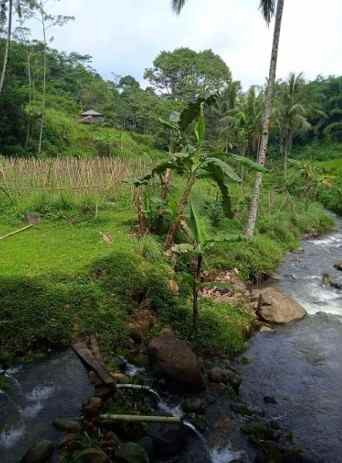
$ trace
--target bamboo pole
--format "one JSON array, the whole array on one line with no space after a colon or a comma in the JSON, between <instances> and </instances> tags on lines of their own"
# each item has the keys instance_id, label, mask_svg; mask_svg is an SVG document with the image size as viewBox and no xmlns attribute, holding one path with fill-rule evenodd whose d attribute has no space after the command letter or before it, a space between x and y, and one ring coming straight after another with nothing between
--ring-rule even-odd
<instances>
[{"instance_id":1,"label":"bamboo pole","mask_svg":"<svg viewBox=\"0 0 342 463\"><path fill-rule=\"evenodd\" d=\"M31 224L20 229L9 233L1 237L0 236L0 240L3 240L19 233L29 229L33 227L35 225Z\"/></svg>"},{"instance_id":2,"label":"bamboo pole","mask_svg":"<svg viewBox=\"0 0 342 463\"><path fill-rule=\"evenodd\" d=\"M133 422L143 422L167 424L181 424L183 419L176 417L154 416L132 415L120 415L108 414L104 414L100 416L100 420L104 422L109 423L118 421Z\"/></svg>"}]
</instances>

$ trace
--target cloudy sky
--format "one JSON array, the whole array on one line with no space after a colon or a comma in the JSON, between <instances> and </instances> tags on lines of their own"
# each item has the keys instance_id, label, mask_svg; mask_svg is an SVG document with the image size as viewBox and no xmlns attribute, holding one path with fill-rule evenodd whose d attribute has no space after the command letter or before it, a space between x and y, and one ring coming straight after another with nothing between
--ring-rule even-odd
<instances>
[{"instance_id":1,"label":"cloudy sky","mask_svg":"<svg viewBox=\"0 0 342 463\"><path fill-rule=\"evenodd\" d=\"M253 83L262 83L268 71L272 28L268 30L257 8L260 0L190 0L179 18L170 9L170 0L61 0L56 8L56 12L76 16L76 21L53 33L55 37L54 46L65 51L76 51L94 56L93 66L103 75L109 79L113 73L118 75L131 74L141 81L145 67L150 67L153 60L161 50L171 50L183 45L198 50L211 48L223 58L231 68L234 78L241 80L245 87ZM303 72L307 78L313 78L318 74L342 74L342 0L328 0L329 8L324 8L325 4L318 0L287 0L285 12L279 64L279 77L286 77L290 71Z\"/></svg>"}]
</instances>

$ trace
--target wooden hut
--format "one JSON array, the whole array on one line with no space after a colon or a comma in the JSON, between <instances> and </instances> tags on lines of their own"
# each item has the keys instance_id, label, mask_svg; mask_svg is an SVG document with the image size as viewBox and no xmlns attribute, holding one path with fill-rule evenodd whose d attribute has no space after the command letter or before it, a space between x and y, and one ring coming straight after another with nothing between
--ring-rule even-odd
<instances>
[{"instance_id":1,"label":"wooden hut","mask_svg":"<svg viewBox=\"0 0 342 463\"><path fill-rule=\"evenodd\" d=\"M80 122L86 124L96 124L104 122L104 118L103 114L91 109L92 110L88 110L82 113L81 116Z\"/></svg>"}]
</instances>

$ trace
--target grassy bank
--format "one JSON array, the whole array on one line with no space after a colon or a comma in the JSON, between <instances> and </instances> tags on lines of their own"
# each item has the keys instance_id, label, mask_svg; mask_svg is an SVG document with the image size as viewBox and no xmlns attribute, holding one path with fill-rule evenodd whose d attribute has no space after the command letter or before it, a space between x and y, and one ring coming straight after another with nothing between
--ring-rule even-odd
<instances>
[{"instance_id":1,"label":"grassy bank","mask_svg":"<svg viewBox=\"0 0 342 463\"><path fill-rule=\"evenodd\" d=\"M325 187L321 189L320 194L319 192L320 199L325 206L329 209L342 216L342 159L337 159L332 161L318 163L318 168L320 171L322 176L326 179L326 183Z\"/></svg>"},{"instance_id":2,"label":"grassy bank","mask_svg":"<svg viewBox=\"0 0 342 463\"><path fill-rule=\"evenodd\" d=\"M134 313L141 307L149 307L156 315L158 321L146 337L157 334L164 326L171 326L183 337L189 339L191 334L190 275L180 269L176 274L163 253L161 237L149 236L139 239L134 235L135 219L131 187L122 181L144 170L143 164L134 162L99 160L92 164L85 160L63 162L57 161L25 161L26 165L2 164L3 179L1 193L0 236L22 226L25 213L40 213L41 223L33 228L0 242L0 256L2 267L0 282L0 362L9 363L19 356L30 357L38 352L45 353L50 349L67 346L75 337L96 334L109 360L116 351L124 352L130 344L128 322ZM299 200L281 192L273 192L272 176L266 182L257 237L248 243L223 245L212 250L206 262L207 270L221 270L238 269L243 278L256 280L275 270L285 253L296 247L301 236L306 233L315 234L328 230L332 225L319 204ZM197 351L234 354L243 350L252 317L241 307L203 299L198 334L191 340ZM249 189L237 187L232 190L235 220L224 219L214 188L204 180L195 188L194 199L208 233L218 236L242 230L249 198ZM180 289L178 294L171 290L170 283L175 279ZM96 184L97 190L90 188Z\"/></svg>"}]
</instances>

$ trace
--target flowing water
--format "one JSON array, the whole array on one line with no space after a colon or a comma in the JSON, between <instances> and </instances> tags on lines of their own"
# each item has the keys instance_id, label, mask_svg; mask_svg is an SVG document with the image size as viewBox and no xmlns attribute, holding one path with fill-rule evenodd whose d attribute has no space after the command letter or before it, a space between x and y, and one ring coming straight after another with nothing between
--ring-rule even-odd
<instances>
[{"instance_id":1,"label":"flowing water","mask_svg":"<svg viewBox=\"0 0 342 463\"><path fill-rule=\"evenodd\" d=\"M57 440L61 435L52 427L52 421L58 417L79 417L82 402L89 398L92 392L92 388L89 384L86 371L78 359L71 350L63 353L54 355L43 361L9 370L4 373L7 378L8 386L5 391L0 391L0 463L17 463L29 448L38 441L44 439Z\"/></svg>"},{"instance_id":2,"label":"flowing water","mask_svg":"<svg viewBox=\"0 0 342 463\"><path fill-rule=\"evenodd\" d=\"M309 461L327 463L342 463L342 290L335 289L322 285L322 274L329 274L334 282L342 284L342 273L333 268L336 261L342 261L342 221L336 218L338 231L321 239L304 241L302 252L290 254L279 270L280 279L278 285L284 292L292 296L305 307L309 315L303 321L279 328L273 332L260 334L253 338L247 353L250 363L240 368L243 379L241 390L242 398L249 403L263 408L267 416L277 421L281 428L293 433L294 443L303 450ZM273 398L275 403L265 404L265 395Z\"/></svg>"}]
</instances>

